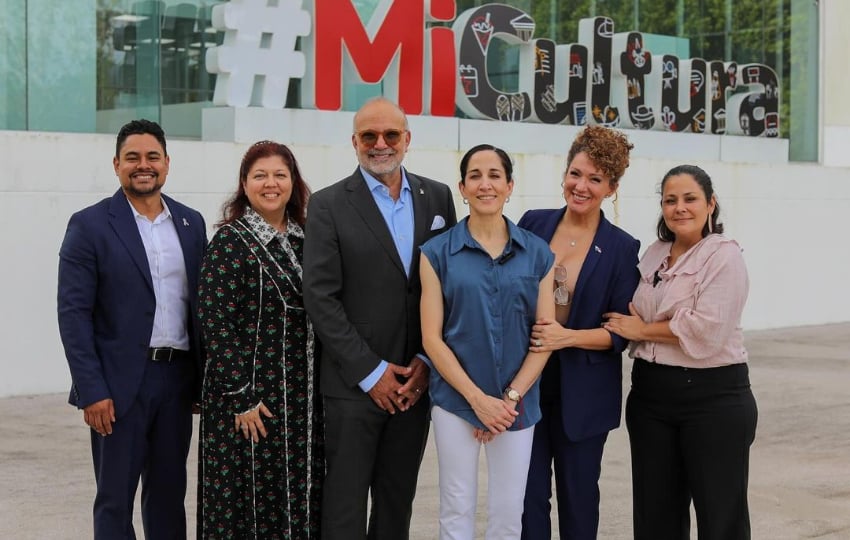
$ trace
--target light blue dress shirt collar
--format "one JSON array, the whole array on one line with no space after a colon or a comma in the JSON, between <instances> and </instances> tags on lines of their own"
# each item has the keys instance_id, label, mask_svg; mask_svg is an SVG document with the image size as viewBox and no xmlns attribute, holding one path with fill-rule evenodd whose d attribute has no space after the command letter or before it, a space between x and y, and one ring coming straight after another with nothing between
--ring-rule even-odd
<instances>
[{"instance_id":1,"label":"light blue dress shirt collar","mask_svg":"<svg viewBox=\"0 0 850 540\"><path fill-rule=\"evenodd\" d=\"M387 226L406 274L409 278L413 255L414 241L413 237L414 229L414 217L412 192L404 168L400 168L402 177L400 192L398 200L393 200L387 187L364 169L360 167L361 172L366 182L368 188Z\"/></svg>"},{"instance_id":2,"label":"light blue dress shirt collar","mask_svg":"<svg viewBox=\"0 0 850 540\"><path fill-rule=\"evenodd\" d=\"M399 199L395 202L390 195L387 187L362 167L360 167L360 171L373 198L387 226L406 274L409 278L414 246L414 216L412 195L409 183L404 168L401 168L402 180ZM387 368L387 361L383 358L378 366L359 383L360 388L366 393L376 384Z\"/></svg>"}]
</instances>

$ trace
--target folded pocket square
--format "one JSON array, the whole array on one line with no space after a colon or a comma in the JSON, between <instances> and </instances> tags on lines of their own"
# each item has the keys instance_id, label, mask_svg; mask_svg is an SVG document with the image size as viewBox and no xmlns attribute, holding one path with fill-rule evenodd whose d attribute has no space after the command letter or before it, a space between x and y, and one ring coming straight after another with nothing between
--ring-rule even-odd
<instances>
[{"instance_id":1,"label":"folded pocket square","mask_svg":"<svg viewBox=\"0 0 850 540\"><path fill-rule=\"evenodd\" d=\"M435 230L443 228L446 224L445 219L440 215L435 215L430 230Z\"/></svg>"}]
</instances>

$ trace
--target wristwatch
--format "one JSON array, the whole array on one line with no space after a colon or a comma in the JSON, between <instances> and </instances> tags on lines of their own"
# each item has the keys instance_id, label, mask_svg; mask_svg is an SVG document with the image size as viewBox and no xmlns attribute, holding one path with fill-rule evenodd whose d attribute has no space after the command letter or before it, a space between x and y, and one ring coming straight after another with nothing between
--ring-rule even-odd
<instances>
[{"instance_id":1,"label":"wristwatch","mask_svg":"<svg viewBox=\"0 0 850 540\"><path fill-rule=\"evenodd\" d=\"M507 399L518 403L521 399L521 394L516 390L509 386L505 388L504 395Z\"/></svg>"}]
</instances>

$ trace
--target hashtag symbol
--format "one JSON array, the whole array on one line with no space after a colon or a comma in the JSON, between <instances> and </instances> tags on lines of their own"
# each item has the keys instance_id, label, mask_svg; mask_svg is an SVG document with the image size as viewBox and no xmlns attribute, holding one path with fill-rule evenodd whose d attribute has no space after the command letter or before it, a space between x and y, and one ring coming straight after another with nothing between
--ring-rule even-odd
<instances>
[{"instance_id":1,"label":"hashtag symbol","mask_svg":"<svg viewBox=\"0 0 850 540\"><path fill-rule=\"evenodd\" d=\"M295 50L297 37L309 35L311 27L310 13L302 9L302 0L232 0L228 3L216 5L212 12L212 24L216 29L226 31L223 44L208 50L206 57L207 70L217 75L213 100L214 104L234 107L257 106L268 108L281 108L285 105L290 78L303 78L307 65L303 53Z\"/></svg>"}]
</instances>

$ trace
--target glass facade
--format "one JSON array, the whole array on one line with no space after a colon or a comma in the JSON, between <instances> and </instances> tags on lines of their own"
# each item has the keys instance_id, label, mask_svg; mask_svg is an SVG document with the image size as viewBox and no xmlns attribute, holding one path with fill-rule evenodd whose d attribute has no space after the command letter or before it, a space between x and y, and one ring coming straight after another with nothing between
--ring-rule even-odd
<instances>
[{"instance_id":1,"label":"glass facade","mask_svg":"<svg viewBox=\"0 0 850 540\"><path fill-rule=\"evenodd\" d=\"M0 4L0 110L0 129L113 133L129 119L144 117L159 120L171 136L199 137L201 130L201 108L211 105L215 77L206 72L205 50L221 43L224 34L211 28L211 8L222 1L102 0L3 0Z\"/></svg>"},{"instance_id":2,"label":"glass facade","mask_svg":"<svg viewBox=\"0 0 850 540\"><path fill-rule=\"evenodd\" d=\"M221 0L1 0L0 5L0 129L114 133L125 121L142 116L159 120L171 136L200 137L202 108L211 106L215 77L206 72L205 51L222 42L223 33L212 28L211 9ZM579 19L601 15L613 19L616 32L642 31L648 49L654 53L672 53L684 58L762 63L773 68L779 77L781 96L781 137L790 138L791 160L810 161L817 160L818 32L817 6L809 0L500 0L530 13L536 23L535 37L545 37L563 44L577 42ZM499 42L487 52L493 83L504 90L516 90L519 54L515 47ZM345 85L344 109L355 109L365 99L381 92L380 85ZM364 20L368 20L382 0L350 0ZM456 0L457 12L493 1ZM298 106L298 87L294 82L286 106Z\"/></svg>"},{"instance_id":3,"label":"glass facade","mask_svg":"<svg viewBox=\"0 0 850 540\"><path fill-rule=\"evenodd\" d=\"M98 131L112 132L129 118L143 115L159 118L168 133L185 136L199 136L201 108L210 104L214 87L214 76L207 73L205 65L205 50L222 42L223 33L211 28L211 7L219 2L204 1L169 3L157 0L122 2L100 0L96 14L98 43L98 84L97 93Z\"/></svg>"}]
</instances>

